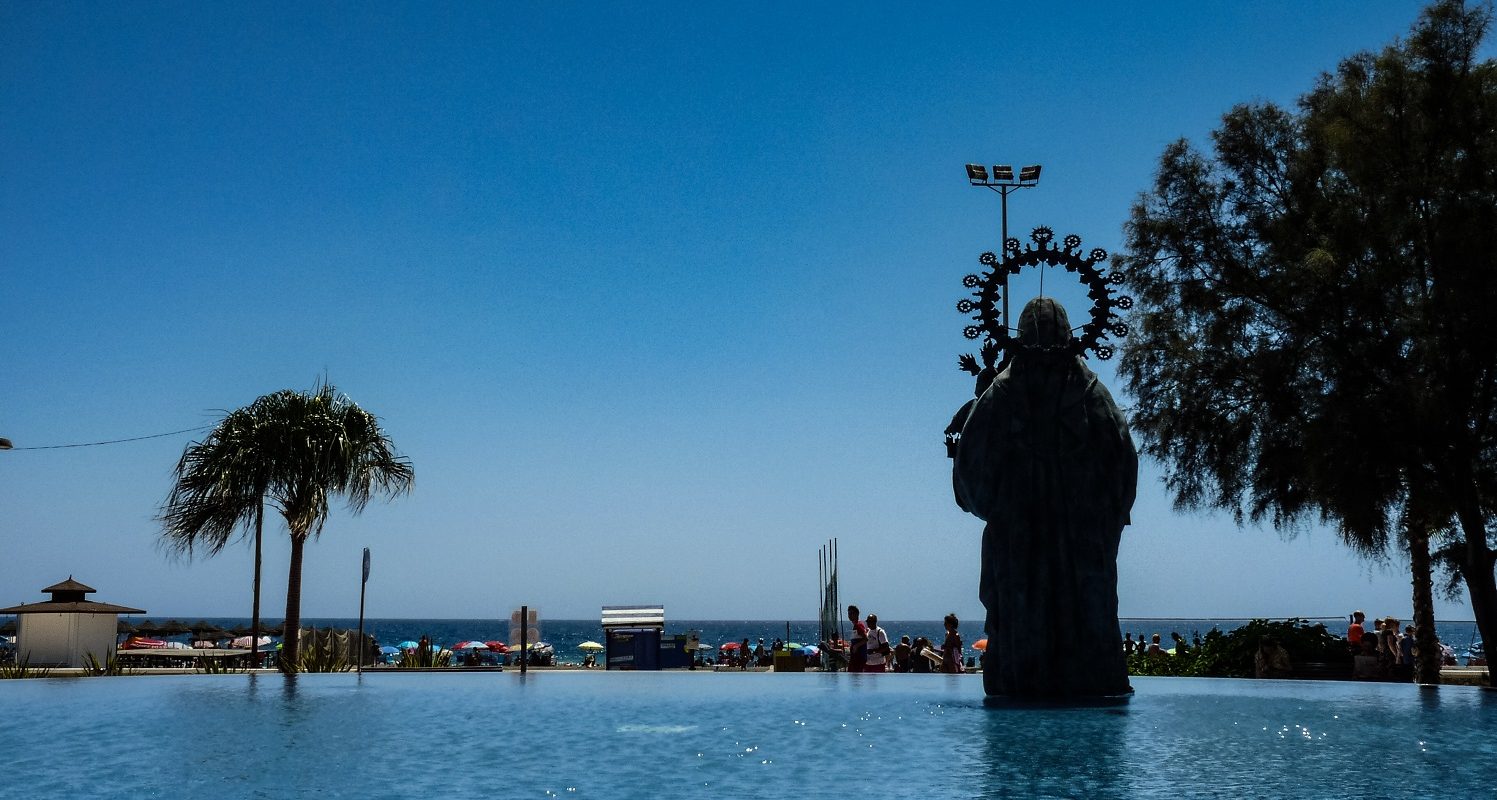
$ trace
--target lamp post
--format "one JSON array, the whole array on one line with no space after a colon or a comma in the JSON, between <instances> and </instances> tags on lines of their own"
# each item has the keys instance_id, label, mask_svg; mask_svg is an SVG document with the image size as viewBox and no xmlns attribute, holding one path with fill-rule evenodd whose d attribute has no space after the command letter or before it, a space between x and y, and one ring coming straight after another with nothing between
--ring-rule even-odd
<instances>
[{"instance_id":1,"label":"lamp post","mask_svg":"<svg viewBox=\"0 0 1497 800\"><path fill-rule=\"evenodd\" d=\"M1036 186L1042 169L1041 165L1032 165L1021 167L1016 179L1012 165L993 165L991 176L985 165L967 164L966 169L970 185L989 188L1001 195L1001 225L1000 264L1008 260L1007 245L1007 197L1012 191ZM1005 268L1002 275L1002 317L1004 325L1011 328L1009 310L1008 272Z\"/></svg>"}]
</instances>

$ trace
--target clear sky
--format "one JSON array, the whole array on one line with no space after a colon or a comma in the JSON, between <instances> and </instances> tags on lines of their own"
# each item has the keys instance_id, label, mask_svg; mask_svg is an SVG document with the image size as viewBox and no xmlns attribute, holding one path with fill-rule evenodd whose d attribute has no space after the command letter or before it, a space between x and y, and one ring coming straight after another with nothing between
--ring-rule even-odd
<instances>
[{"instance_id":1,"label":"clear sky","mask_svg":"<svg viewBox=\"0 0 1497 800\"><path fill-rule=\"evenodd\" d=\"M367 613L387 617L492 617L527 602L551 618L596 616L600 605L665 602L669 618L813 618L819 544L839 538L844 598L889 619L982 616L976 593L981 522L953 506L941 431L972 389L955 356L971 349L954 306L981 251L997 248L998 197L966 184L963 163L1043 163L1042 184L1011 197L1011 234L1044 224L1111 251L1165 144L1183 135L1199 142L1234 103L1258 99L1290 103L1342 57L1405 35L1420 5L1394 2L1121 3L736 3L333 4L0 3L0 433L21 448L130 437L201 426L271 390L311 387L323 374L378 416L417 470L414 494L353 517L339 507L306 555L304 614L356 615L360 547L375 553ZM154 519L189 434L105 447L0 452L0 606L40 599L39 589L71 574L100 590L96 597L170 616L249 614L250 547L187 563L164 555ZM1327 530L1311 528L1290 539L1216 515L1175 513L1148 463L1119 561L1123 616L1270 616L1390 613L1408 618L1406 559L1359 561ZM268 532L265 614L281 615L289 545L279 523ZM1466 605L1440 603L1441 618L1471 619ZM1124 402L1110 363L1093 365Z\"/></svg>"}]
</instances>

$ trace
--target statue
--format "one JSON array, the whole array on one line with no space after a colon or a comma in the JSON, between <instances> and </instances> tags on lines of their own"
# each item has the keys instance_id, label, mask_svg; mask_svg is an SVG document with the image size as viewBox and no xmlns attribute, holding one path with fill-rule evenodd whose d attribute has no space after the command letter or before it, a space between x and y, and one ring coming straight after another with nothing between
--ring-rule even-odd
<instances>
[{"instance_id":1,"label":"statue","mask_svg":"<svg viewBox=\"0 0 1497 800\"><path fill-rule=\"evenodd\" d=\"M954 484L958 506L987 522L983 536L979 595L987 610L988 647L982 659L986 694L1020 698L1064 699L1126 695L1131 692L1118 624L1116 559L1123 526L1127 525L1136 490L1137 456L1124 417L1105 388L1083 361L1063 305L1043 296L1025 305L1007 364L953 422Z\"/></svg>"}]
</instances>

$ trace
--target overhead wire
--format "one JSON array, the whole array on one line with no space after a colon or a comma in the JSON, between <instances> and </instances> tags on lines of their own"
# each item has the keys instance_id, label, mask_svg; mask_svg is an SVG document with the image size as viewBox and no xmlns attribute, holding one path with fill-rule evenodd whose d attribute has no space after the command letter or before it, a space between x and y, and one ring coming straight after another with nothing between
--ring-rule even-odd
<instances>
[{"instance_id":1,"label":"overhead wire","mask_svg":"<svg viewBox=\"0 0 1497 800\"><path fill-rule=\"evenodd\" d=\"M177 435L185 433L198 432L211 429L213 425L206 425L187 429L136 437L89 442L40 446L12 447L10 451L39 450L47 450L99 446L139 441Z\"/></svg>"}]
</instances>

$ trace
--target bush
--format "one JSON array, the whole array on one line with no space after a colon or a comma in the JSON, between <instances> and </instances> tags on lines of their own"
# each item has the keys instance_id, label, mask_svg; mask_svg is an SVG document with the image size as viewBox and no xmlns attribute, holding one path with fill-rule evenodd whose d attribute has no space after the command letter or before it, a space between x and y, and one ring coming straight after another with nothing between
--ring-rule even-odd
<instances>
[{"instance_id":1,"label":"bush","mask_svg":"<svg viewBox=\"0 0 1497 800\"><path fill-rule=\"evenodd\" d=\"M51 670L47 667L30 668L29 655L12 663L6 664L0 664L0 679L11 679L44 678L48 676Z\"/></svg>"},{"instance_id":2,"label":"bush","mask_svg":"<svg viewBox=\"0 0 1497 800\"><path fill-rule=\"evenodd\" d=\"M1350 657L1345 640L1328 632L1323 624L1311 624L1301 618L1278 621L1255 619L1245 625L1225 634L1215 627L1206 634L1200 645L1182 654L1149 656L1138 652L1128 660L1130 674L1151 676L1254 677L1255 654L1264 635L1274 638L1287 650L1293 663L1349 661Z\"/></svg>"}]
</instances>

